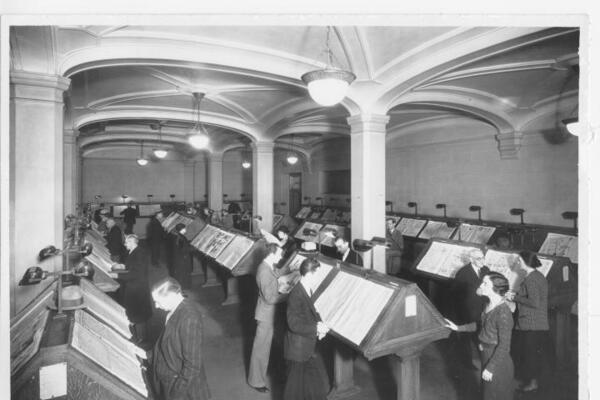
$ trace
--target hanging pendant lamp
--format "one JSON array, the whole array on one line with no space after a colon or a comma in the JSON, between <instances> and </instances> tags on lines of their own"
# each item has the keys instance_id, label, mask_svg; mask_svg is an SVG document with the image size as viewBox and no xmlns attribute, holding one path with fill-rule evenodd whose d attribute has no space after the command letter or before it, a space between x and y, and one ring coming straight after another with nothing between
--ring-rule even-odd
<instances>
[{"instance_id":1,"label":"hanging pendant lamp","mask_svg":"<svg viewBox=\"0 0 600 400\"><path fill-rule=\"evenodd\" d=\"M167 156L168 152L163 146L162 139L162 126L159 122L158 126L159 136L159 143L160 143L159 147L153 150L153 152L154 156L160 159L164 159ZM153 125L151 129L155 129Z\"/></svg>"},{"instance_id":2,"label":"hanging pendant lamp","mask_svg":"<svg viewBox=\"0 0 600 400\"><path fill-rule=\"evenodd\" d=\"M148 160L144 157L143 152L143 141L141 141L140 152L140 156L136 161L138 165L143 166L147 165L148 164Z\"/></svg>"},{"instance_id":3,"label":"hanging pendant lamp","mask_svg":"<svg viewBox=\"0 0 600 400\"><path fill-rule=\"evenodd\" d=\"M195 124L188 138L189 143L196 149L205 149L208 145L210 140L208 135L204 127L200 122L200 102L204 97L204 93L194 92L193 95L195 103L196 109L196 119Z\"/></svg>"},{"instance_id":4,"label":"hanging pendant lamp","mask_svg":"<svg viewBox=\"0 0 600 400\"><path fill-rule=\"evenodd\" d=\"M301 79L307 86L310 96L314 101L323 106L332 106L343 100L351 83L357 78L352 72L340 69L333 66L333 53L330 47L331 26L327 26L326 49L327 63L326 68L309 72L302 75Z\"/></svg>"},{"instance_id":5,"label":"hanging pendant lamp","mask_svg":"<svg viewBox=\"0 0 600 400\"><path fill-rule=\"evenodd\" d=\"M295 152L291 151L288 151L287 155L286 160L290 165L295 165L298 161L298 157ZM292 149L294 145L294 136L292 133Z\"/></svg>"}]
</instances>

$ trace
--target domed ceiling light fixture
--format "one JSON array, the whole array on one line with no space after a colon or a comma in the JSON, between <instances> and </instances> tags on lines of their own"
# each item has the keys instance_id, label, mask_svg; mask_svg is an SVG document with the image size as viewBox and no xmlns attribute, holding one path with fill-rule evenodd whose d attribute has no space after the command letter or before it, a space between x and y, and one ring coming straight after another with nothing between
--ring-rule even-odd
<instances>
[{"instance_id":1,"label":"domed ceiling light fixture","mask_svg":"<svg viewBox=\"0 0 600 400\"><path fill-rule=\"evenodd\" d=\"M200 122L200 102L204 97L204 93L194 92L193 95L195 103L196 119L194 127L192 129L188 138L190 145L196 149L203 149L207 148L210 139L204 127Z\"/></svg>"},{"instance_id":2,"label":"domed ceiling light fixture","mask_svg":"<svg viewBox=\"0 0 600 400\"><path fill-rule=\"evenodd\" d=\"M298 157L295 152L291 151L290 150L287 154L286 161L287 159L288 164L293 165L295 165L298 161ZM294 145L294 136L292 133L292 149Z\"/></svg>"},{"instance_id":3,"label":"domed ceiling light fixture","mask_svg":"<svg viewBox=\"0 0 600 400\"><path fill-rule=\"evenodd\" d=\"M143 152L143 141L141 141L140 152L140 157L136 160L137 164L141 166L145 166L148 164L148 160L144 157Z\"/></svg>"},{"instance_id":4,"label":"domed ceiling light fixture","mask_svg":"<svg viewBox=\"0 0 600 400\"><path fill-rule=\"evenodd\" d=\"M156 128L159 132L159 143L160 143L159 147L153 150L153 152L154 156L160 159L164 159L167 156L168 152L163 146L162 141L162 125L163 124L160 123L156 124L151 124L151 129L156 130Z\"/></svg>"},{"instance_id":5,"label":"domed ceiling light fixture","mask_svg":"<svg viewBox=\"0 0 600 400\"><path fill-rule=\"evenodd\" d=\"M334 56L330 46L331 26L327 26L326 49L325 49L327 60L326 68L305 73L301 77L302 81L307 85L310 96L314 101L323 106L332 106L343 100L348 90L349 86L357 77L351 72L334 67L333 62Z\"/></svg>"}]
</instances>

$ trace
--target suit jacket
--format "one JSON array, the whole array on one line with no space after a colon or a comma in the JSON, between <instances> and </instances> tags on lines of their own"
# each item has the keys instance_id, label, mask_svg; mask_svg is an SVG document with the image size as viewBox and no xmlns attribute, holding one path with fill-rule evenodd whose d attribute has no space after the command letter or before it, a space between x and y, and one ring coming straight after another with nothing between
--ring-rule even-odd
<instances>
[{"instance_id":1,"label":"suit jacket","mask_svg":"<svg viewBox=\"0 0 600 400\"><path fill-rule=\"evenodd\" d=\"M152 302L149 287L147 267L149 263L148 258L144 250L138 246L132 252L128 254L125 263L125 267L128 272L120 274L119 279L124 283L123 294L123 305L126 311L127 316L131 322L136 323L143 322L149 319L152 315Z\"/></svg>"},{"instance_id":2,"label":"suit jacket","mask_svg":"<svg viewBox=\"0 0 600 400\"><path fill-rule=\"evenodd\" d=\"M278 292L278 283L277 278L281 275L279 270L273 269L265 262L261 262L257 270L256 276L256 280L258 288L258 297L255 312L255 320L260 321L274 323L276 307L276 304L279 303L285 299L286 295Z\"/></svg>"},{"instance_id":3,"label":"suit jacket","mask_svg":"<svg viewBox=\"0 0 600 400\"><path fill-rule=\"evenodd\" d=\"M120 215L123 215L123 220L127 225L127 223L131 224L135 224L136 222L137 210L134 208L126 208L120 212Z\"/></svg>"},{"instance_id":4,"label":"suit jacket","mask_svg":"<svg viewBox=\"0 0 600 400\"><path fill-rule=\"evenodd\" d=\"M111 256L116 256L121 257L123 254L125 249L123 243L123 237L121 229L115 224L109 231L106 236L107 243L106 246L110 252Z\"/></svg>"},{"instance_id":5,"label":"suit jacket","mask_svg":"<svg viewBox=\"0 0 600 400\"><path fill-rule=\"evenodd\" d=\"M281 265L291 256L293 252L295 252L297 248L295 240L290 236L288 236L288 239L284 245L282 246L283 254Z\"/></svg>"},{"instance_id":6,"label":"suit jacket","mask_svg":"<svg viewBox=\"0 0 600 400\"><path fill-rule=\"evenodd\" d=\"M156 217L152 217L148 223L146 230L147 235L146 238L148 243L158 244L164 240L166 235L164 230L160 222Z\"/></svg>"},{"instance_id":7,"label":"suit jacket","mask_svg":"<svg viewBox=\"0 0 600 400\"><path fill-rule=\"evenodd\" d=\"M293 361L302 362L306 361L314 354L317 338L317 323L320 318L310 298L303 285L299 283L291 291L288 299L287 310L287 319L288 329L284 341L284 355L285 359Z\"/></svg>"},{"instance_id":8,"label":"suit jacket","mask_svg":"<svg viewBox=\"0 0 600 400\"><path fill-rule=\"evenodd\" d=\"M359 253L352 249L350 249L348 255L344 261L354 265L362 267L363 265L363 261L361 256ZM343 254L339 254L339 259L342 260Z\"/></svg>"},{"instance_id":9,"label":"suit jacket","mask_svg":"<svg viewBox=\"0 0 600 400\"><path fill-rule=\"evenodd\" d=\"M184 299L173 312L166 324L154 347L152 354L153 380L153 386L157 399L166 400L179 400L183 399L206 400L210 398L209 391L202 359L203 331L202 317L199 305Z\"/></svg>"},{"instance_id":10,"label":"suit jacket","mask_svg":"<svg viewBox=\"0 0 600 400\"><path fill-rule=\"evenodd\" d=\"M453 286L453 295L456 300L455 307L457 323L462 324L473 322L479 323L486 301L484 297L476 294L477 289L481 283L483 275L489 273L489 269L484 265L480 270L480 277L478 277L470 263L461 268L457 273L454 279Z\"/></svg>"}]
</instances>

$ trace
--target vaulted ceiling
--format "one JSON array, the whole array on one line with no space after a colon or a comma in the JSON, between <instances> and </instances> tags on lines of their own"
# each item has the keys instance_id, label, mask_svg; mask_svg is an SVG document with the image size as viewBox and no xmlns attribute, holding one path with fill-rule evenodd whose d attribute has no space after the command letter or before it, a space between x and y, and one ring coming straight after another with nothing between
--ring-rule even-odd
<instances>
[{"instance_id":1,"label":"vaulted ceiling","mask_svg":"<svg viewBox=\"0 0 600 400\"><path fill-rule=\"evenodd\" d=\"M324 66L325 26L18 26L11 29L11 69L67 76L72 83L65 96L65 126L80 132L79 143L85 154L118 146L135 146L142 140L151 145L160 139L188 158L196 154L185 141L195 118L192 92L204 92L200 118L211 138L211 151L219 152L260 141L274 141L279 148L295 148L309 154L320 142L349 134L348 116L363 113L389 114L388 132L391 138L422 131L428 123L460 119L475 120L492 126L499 132L538 130L552 130L560 119L570 115L577 104L578 86L578 62L579 30L575 28L515 27L385 26L334 26L331 47L339 67L352 70L357 77L343 103L333 107L322 107L313 102L300 78L304 73Z\"/></svg>"}]
</instances>

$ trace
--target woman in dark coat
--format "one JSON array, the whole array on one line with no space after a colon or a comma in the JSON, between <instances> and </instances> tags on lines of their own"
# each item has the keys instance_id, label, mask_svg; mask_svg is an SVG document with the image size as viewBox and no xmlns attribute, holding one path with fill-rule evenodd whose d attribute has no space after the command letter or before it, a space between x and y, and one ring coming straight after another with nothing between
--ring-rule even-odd
<instances>
[{"instance_id":1,"label":"woman in dark coat","mask_svg":"<svg viewBox=\"0 0 600 400\"><path fill-rule=\"evenodd\" d=\"M477 290L478 295L487 297L489 301L481 317L481 327L478 335L482 369L482 384L483 400L513 400L514 392L514 368L510 353L510 346L513 323L512 313L504 297L508 290L509 286L508 280L501 274L494 272L489 272L483 279L481 284ZM446 319L448 328L457 331L474 332L477 328L475 322L458 326Z\"/></svg>"},{"instance_id":2,"label":"woman in dark coat","mask_svg":"<svg viewBox=\"0 0 600 400\"><path fill-rule=\"evenodd\" d=\"M128 251L128 254L124 265L125 271L121 272L117 269L115 272L119 273L119 280L123 285L123 307L125 308L128 319L133 324L134 340L139 343L143 342L146 338L146 322L152 317L152 302L149 287L147 267L148 269L148 257L138 245L139 238L133 234L127 236L125 240L125 245Z\"/></svg>"},{"instance_id":3,"label":"woman in dark coat","mask_svg":"<svg viewBox=\"0 0 600 400\"><path fill-rule=\"evenodd\" d=\"M536 269L542 265L535 254L529 251L521 251L517 260L521 268L527 274L517 292L509 291L507 297L515 302L517 306L518 315L515 326L513 352L517 369L517 377L522 379L523 383L520 389L526 392L538 390L538 380L546 355L546 350L549 339L548 304L548 284L544 275Z\"/></svg>"},{"instance_id":4,"label":"woman in dark coat","mask_svg":"<svg viewBox=\"0 0 600 400\"><path fill-rule=\"evenodd\" d=\"M322 339L330 329L322 322L308 294L316 290L315 271L320 265L316 259L307 258L300 266L301 281L291 290L288 300L287 311L288 330L286 334L284 345L284 356L288 365L288 372L284 392L284 400L325 400L327 395L325 385L326 372L322 363L315 355L315 348L317 339Z\"/></svg>"}]
</instances>

